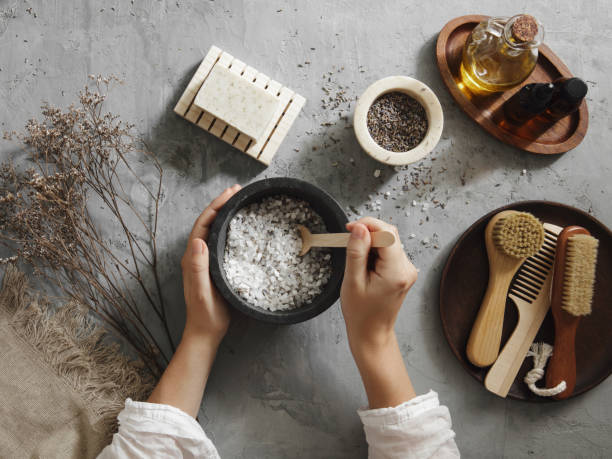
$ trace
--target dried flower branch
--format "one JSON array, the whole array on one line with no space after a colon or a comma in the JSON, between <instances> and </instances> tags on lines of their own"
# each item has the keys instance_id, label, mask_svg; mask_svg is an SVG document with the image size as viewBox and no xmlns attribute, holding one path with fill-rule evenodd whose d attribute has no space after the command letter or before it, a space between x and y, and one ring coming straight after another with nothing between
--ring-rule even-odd
<instances>
[{"instance_id":1,"label":"dried flower branch","mask_svg":"<svg viewBox=\"0 0 612 459\"><path fill-rule=\"evenodd\" d=\"M169 359L162 349L174 347L168 325L158 268L157 229L163 170L156 158L132 133L133 125L123 122L115 115L101 111L111 84L118 79L90 76L95 88L85 87L79 94L79 103L62 110L46 104L42 105L42 120L29 120L23 133L7 133L4 138L21 140L33 168L20 172L11 161L0 166L0 243L14 250L16 255L0 262L14 261L16 257L33 266L35 271L56 285L70 298L88 307L109 329L127 342L155 377L159 377ZM150 207L145 211L131 201L124 187L136 183L149 201ZM158 342L151 331L148 311L153 311L156 321L165 330L167 343L165 347ZM127 254L117 251L103 232L108 228L119 231L127 249ZM101 203L109 215L102 227L90 212L92 204ZM155 179L153 185L142 179L136 170L143 167L154 172ZM141 299L146 299L147 308L143 308Z\"/></svg>"}]
</instances>

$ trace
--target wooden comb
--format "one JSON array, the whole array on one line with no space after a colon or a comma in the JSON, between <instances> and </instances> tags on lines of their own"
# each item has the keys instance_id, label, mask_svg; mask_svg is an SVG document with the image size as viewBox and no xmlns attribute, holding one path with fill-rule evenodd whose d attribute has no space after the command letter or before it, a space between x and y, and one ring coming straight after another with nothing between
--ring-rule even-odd
<instances>
[{"instance_id":1,"label":"wooden comb","mask_svg":"<svg viewBox=\"0 0 612 459\"><path fill-rule=\"evenodd\" d=\"M490 391L505 398L545 317L550 306L550 296L557 237L562 231L562 227L544 223L545 236L544 243L539 251L524 262L511 286L508 297L512 299L518 309L519 317L517 325L498 357L485 378L485 387Z\"/></svg>"}]
</instances>

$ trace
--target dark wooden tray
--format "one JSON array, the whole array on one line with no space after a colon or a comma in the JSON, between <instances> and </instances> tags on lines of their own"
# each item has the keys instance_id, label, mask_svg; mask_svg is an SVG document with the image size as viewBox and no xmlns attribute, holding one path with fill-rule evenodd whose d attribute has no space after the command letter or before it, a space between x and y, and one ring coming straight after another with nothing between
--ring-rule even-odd
<instances>
[{"instance_id":1,"label":"dark wooden tray","mask_svg":"<svg viewBox=\"0 0 612 459\"><path fill-rule=\"evenodd\" d=\"M474 366L467 360L466 349L468 337L485 291L488 279L488 264L484 241L484 230L489 219L498 212L509 209L530 212L542 220L562 227L574 224L585 227L600 241L595 291L592 314L581 319L576 338L577 380L573 397L591 389L604 380L612 371L612 232L601 223L583 211L561 204L543 201L525 201L502 207L487 214L471 226L461 237L451 252L443 272L440 289L440 313L444 333L454 354L468 372L483 384L487 370ZM538 402L558 401L550 398L539 397L531 393L523 380L524 376L534 365L530 358L525 360L508 394L509 398ZM517 311L512 301L507 301L502 342L502 347L517 323ZM554 326L549 312L535 340L553 344ZM542 388L544 380L537 384Z\"/></svg>"},{"instance_id":2,"label":"dark wooden tray","mask_svg":"<svg viewBox=\"0 0 612 459\"><path fill-rule=\"evenodd\" d=\"M516 126L506 120L501 108L504 102L520 89L518 88L484 97L475 97L466 89L462 89L456 84L460 81L459 72L463 47L469 35L475 26L489 16L469 15L456 18L447 23L439 34L436 49L437 64L444 82L453 97L463 111L484 129L499 140L529 152L541 154L559 154L574 148L583 140L588 127L588 113L586 101L583 101L578 111L554 123L543 121L533 120L523 126ZM571 73L564 63L545 45L540 45L537 65L531 75L521 86L534 82L549 82L561 77L572 77Z\"/></svg>"}]
</instances>

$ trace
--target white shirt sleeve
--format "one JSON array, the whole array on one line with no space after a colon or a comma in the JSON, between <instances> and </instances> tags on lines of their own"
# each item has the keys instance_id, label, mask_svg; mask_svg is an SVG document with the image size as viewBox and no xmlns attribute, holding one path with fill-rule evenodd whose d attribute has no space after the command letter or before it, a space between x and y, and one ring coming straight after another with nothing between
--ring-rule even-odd
<instances>
[{"instance_id":1,"label":"white shirt sleeve","mask_svg":"<svg viewBox=\"0 0 612 459\"><path fill-rule=\"evenodd\" d=\"M99 454L98 459L123 458L195 458L219 459L218 452L197 421L180 409L167 405L142 402L137 402L127 399L124 408L118 416L119 430L113 437L112 442Z\"/></svg>"},{"instance_id":2,"label":"white shirt sleeve","mask_svg":"<svg viewBox=\"0 0 612 459\"><path fill-rule=\"evenodd\" d=\"M456 458L460 457L454 438L449 410L444 406L440 406L436 392L431 392L414 398L396 407L358 411L364 426L366 437L369 447L369 459L424 458Z\"/></svg>"}]
</instances>

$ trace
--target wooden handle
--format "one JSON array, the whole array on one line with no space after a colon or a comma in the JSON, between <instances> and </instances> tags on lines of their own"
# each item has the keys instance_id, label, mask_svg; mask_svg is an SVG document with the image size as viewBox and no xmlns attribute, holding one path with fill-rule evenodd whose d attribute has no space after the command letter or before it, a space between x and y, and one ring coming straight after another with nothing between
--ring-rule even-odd
<instances>
[{"instance_id":1,"label":"wooden handle","mask_svg":"<svg viewBox=\"0 0 612 459\"><path fill-rule=\"evenodd\" d=\"M539 328L540 324L535 324L528 321L519 319L517 326L493 365L485 377L485 387L490 391L502 397L506 397L509 390L512 385Z\"/></svg>"},{"instance_id":2,"label":"wooden handle","mask_svg":"<svg viewBox=\"0 0 612 459\"><path fill-rule=\"evenodd\" d=\"M501 340L506 303L506 299L508 291L512 278L508 276L501 277L497 276L493 276L489 281L485 295L472 328L468 341L466 350L468 358L472 364L481 367L485 367L493 364L498 356Z\"/></svg>"},{"instance_id":3,"label":"wooden handle","mask_svg":"<svg viewBox=\"0 0 612 459\"><path fill-rule=\"evenodd\" d=\"M549 361L546 370L546 387L550 388L554 387L562 381L566 381L566 389L553 397L557 399L563 399L567 398L572 394L576 384L575 337L579 319L575 317L572 326L556 327L553 354Z\"/></svg>"},{"instance_id":4,"label":"wooden handle","mask_svg":"<svg viewBox=\"0 0 612 459\"><path fill-rule=\"evenodd\" d=\"M530 304L511 295L519 310L519 317L518 324L485 378L485 387L490 391L502 397L506 397L511 386L514 381L530 347L534 340L550 306L550 291L552 275L549 273L536 300Z\"/></svg>"},{"instance_id":5,"label":"wooden handle","mask_svg":"<svg viewBox=\"0 0 612 459\"><path fill-rule=\"evenodd\" d=\"M325 234L313 234L310 236L309 245L312 247L346 247L350 239L351 233L329 233ZM378 231L370 233L371 239L371 247L380 248L391 246L395 241L395 236L392 232L386 231Z\"/></svg>"},{"instance_id":6,"label":"wooden handle","mask_svg":"<svg viewBox=\"0 0 612 459\"><path fill-rule=\"evenodd\" d=\"M563 296L563 287L565 270L567 242L571 236L579 234L590 234L587 229L577 226L571 226L565 228L557 238L557 247L555 259L553 284L551 296L551 309L555 326L555 332L553 354L546 367L546 388L553 388L562 381L566 381L566 389L553 397L557 399L566 399L572 394L575 387L576 381L575 336L581 318L568 313L562 308Z\"/></svg>"}]
</instances>

